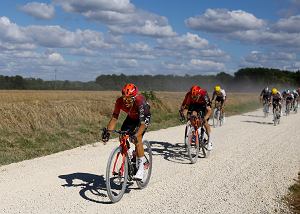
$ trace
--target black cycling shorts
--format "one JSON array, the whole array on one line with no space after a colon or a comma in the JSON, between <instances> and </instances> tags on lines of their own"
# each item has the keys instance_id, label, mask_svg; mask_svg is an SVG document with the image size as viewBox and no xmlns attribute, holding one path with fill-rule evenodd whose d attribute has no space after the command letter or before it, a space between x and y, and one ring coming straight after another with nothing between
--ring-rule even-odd
<instances>
[{"instance_id":1,"label":"black cycling shorts","mask_svg":"<svg viewBox=\"0 0 300 214\"><path fill-rule=\"evenodd\" d=\"M221 102L221 105L223 105L224 101L223 97L218 97L217 95L216 100L217 102Z\"/></svg>"},{"instance_id":2,"label":"black cycling shorts","mask_svg":"<svg viewBox=\"0 0 300 214\"><path fill-rule=\"evenodd\" d=\"M198 113L202 118L204 117L207 111L206 108L206 106L202 104L191 104L188 108L188 113L189 115L194 111Z\"/></svg>"},{"instance_id":3,"label":"black cycling shorts","mask_svg":"<svg viewBox=\"0 0 300 214\"><path fill-rule=\"evenodd\" d=\"M139 118L138 120L134 120L131 118L127 116L122 125L121 128L122 131L130 131L132 133L136 133L141 124ZM143 134L143 136L147 128L148 124L144 124L146 125L146 128ZM150 116L149 118L149 123L150 121Z\"/></svg>"}]
</instances>

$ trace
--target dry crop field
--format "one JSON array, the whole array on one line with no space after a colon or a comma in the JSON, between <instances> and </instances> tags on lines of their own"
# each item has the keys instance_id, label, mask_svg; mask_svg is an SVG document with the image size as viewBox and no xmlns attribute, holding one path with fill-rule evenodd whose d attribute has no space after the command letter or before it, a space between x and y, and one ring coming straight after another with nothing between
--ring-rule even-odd
<instances>
[{"instance_id":1,"label":"dry crop field","mask_svg":"<svg viewBox=\"0 0 300 214\"><path fill-rule=\"evenodd\" d=\"M115 99L120 95L120 92L114 91L0 91L0 165L6 164L49 154L91 143L98 141L101 127L104 127L108 121L113 109ZM152 117L152 123L150 130L165 128L171 126L179 125L178 114L178 109L185 94L184 92L154 92L154 96L148 98L151 105ZM235 114L249 111L259 107L258 98L258 94L229 93L226 109L227 115ZM126 116L121 115L120 121Z\"/></svg>"}]
</instances>

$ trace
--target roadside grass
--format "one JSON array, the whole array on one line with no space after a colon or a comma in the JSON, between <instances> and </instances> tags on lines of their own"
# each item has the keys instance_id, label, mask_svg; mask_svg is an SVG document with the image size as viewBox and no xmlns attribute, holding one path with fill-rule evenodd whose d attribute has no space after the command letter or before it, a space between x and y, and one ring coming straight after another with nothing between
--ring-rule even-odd
<instances>
[{"instance_id":1,"label":"roadside grass","mask_svg":"<svg viewBox=\"0 0 300 214\"><path fill-rule=\"evenodd\" d=\"M287 196L284 199L287 203L288 206L292 212L292 213L299 214L300 214L300 171L298 174L298 180L297 178L296 183L289 187L289 192Z\"/></svg>"},{"instance_id":2,"label":"roadside grass","mask_svg":"<svg viewBox=\"0 0 300 214\"><path fill-rule=\"evenodd\" d=\"M24 160L47 155L87 144L90 144L100 140L100 134L101 128L105 127L111 116L113 109L115 100L121 93L114 91L51 91L0 91L0 165L3 165ZM178 110L181 103L185 95L185 92L144 92L151 106L152 119L149 130L156 130L173 126L180 125ZM228 93L228 102L225 109L227 116L246 112L257 109L259 106L257 94ZM126 114L121 114L117 128L121 127L122 122L125 118Z\"/></svg>"}]
</instances>

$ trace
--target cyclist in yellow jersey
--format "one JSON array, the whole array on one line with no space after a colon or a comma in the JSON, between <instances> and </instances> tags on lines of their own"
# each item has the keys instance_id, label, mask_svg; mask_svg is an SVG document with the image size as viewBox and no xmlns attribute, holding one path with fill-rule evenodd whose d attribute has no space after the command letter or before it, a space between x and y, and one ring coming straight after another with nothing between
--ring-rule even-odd
<instances>
[{"instance_id":1,"label":"cyclist in yellow jersey","mask_svg":"<svg viewBox=\"0 0 300 214\"><path fill-rule=\"evenodd\" d=\"M213 94L212 97L212 101L215 100L215 107L217 102L219 103L220 102L221 111L224 116L224 106L226 99L226 94L225 90L220 87L220 85L216 85L214 88Z\"/></svg>"}]
</instances>

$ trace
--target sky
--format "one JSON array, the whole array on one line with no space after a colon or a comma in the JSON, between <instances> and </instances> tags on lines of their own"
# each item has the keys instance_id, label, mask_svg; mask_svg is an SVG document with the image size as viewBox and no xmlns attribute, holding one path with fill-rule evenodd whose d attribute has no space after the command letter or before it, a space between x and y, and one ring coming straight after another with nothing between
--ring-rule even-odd
<instances>
[{"instance_id":1,"label":"sky","mask_svg":"<svg viewBox=\"0 0 300 214\"><path fill-rule=\"evenodd\" d=\"M300 69L300 0L245 0L241 1L233 0L86 0L48 0L38 1L16 0L2 0L0 10L0 75L20 75L24 77L41 78L45 80L51 80L92 81L101 74L152 75L160 74L187 75L208 75L223 72L232 74L242 67L265 67L296 71Z\"/></svg>"}]
</instances>

